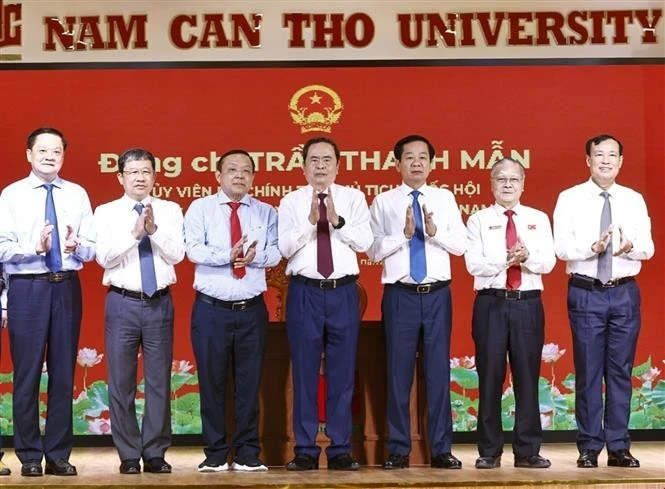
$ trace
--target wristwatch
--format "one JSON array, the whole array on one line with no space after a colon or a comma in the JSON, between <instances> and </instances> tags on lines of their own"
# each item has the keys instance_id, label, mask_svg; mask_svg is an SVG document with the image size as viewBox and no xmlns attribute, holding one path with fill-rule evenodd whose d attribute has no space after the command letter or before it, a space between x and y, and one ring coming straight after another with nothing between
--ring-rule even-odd
<instances>
[{"instance_id":1,"label":"wristwatch","mask_svg":"<svg viewBox=\"0 0 665 489\"><path fill-rule=\"evenodd\" d=\"M338 216L338 224L333 226L334 229L338 229L342 228L345 224L345 220L342 216Z\"/></svg>"}]
</instances>

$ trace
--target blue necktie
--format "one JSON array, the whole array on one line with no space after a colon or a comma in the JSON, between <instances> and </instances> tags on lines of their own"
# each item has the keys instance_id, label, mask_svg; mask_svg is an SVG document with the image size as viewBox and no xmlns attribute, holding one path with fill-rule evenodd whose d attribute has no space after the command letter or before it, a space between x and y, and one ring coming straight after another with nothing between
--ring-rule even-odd
<instances>
[{"instance_id":1,"label":"blue necktie","mask_svg":"<svg viewBox=\"0 0 665 489\"><path fill-rule=\"evenodd\" d=\"M62 270L62 260L57 218L53 196L53 183L42 184L47 191L45 210L45 218L50 224L54 226L51 235L51 246L50 250L46 252L46 265L51 272L57 272Z\"/></svg>"},{"instance_id":2,"label":"blue necktie","mask_svg":"<svg viewBox=\"0 0 665 489\"><path fill-rule=\"evenodd\" d=\"M419 191L415 190L411 192L413 199L413 212L415 224L415 232L410 241L410 275L415 282L419 283L423 281L427 274L426 269L425 241L424 236L422 212L418 201Z\"/></svg>"},{"instance_id":3,"label":"blue necktie","mask_svg":"<svg viewBox=\"0 0 665 489\"><path fill-rule=\"evenodd\" d=\"M140 272L141 272L142 290L145 295L152 296L157 290L156 276L153 257L152 247L148 235L145 235L141 240L139 244ZM139 203L134 206L134 209L140 216L144 208L144 204Z\"/></svg>"}]
</instances>

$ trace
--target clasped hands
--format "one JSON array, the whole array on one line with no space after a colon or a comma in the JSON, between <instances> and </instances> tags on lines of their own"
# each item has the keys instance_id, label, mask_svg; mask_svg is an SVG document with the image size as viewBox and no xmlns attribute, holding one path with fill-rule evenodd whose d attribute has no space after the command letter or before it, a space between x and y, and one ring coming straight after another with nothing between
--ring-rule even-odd
<instances>
[{"instance_id":1,"label":"clasped hands","mask_svg":"<svg viewBox=\"0 0 665 489\"><path fill-rule=\"evenodd\" d=\"M409 205L406 210L404 231L404 235L409 241L415 233L416 228L414 216L413 205ZM426 205L424 203L422 207L424 222L424 231L428 236L432 237L436 234L437 228L433 219L433 212L428 212Z\"/></svg>"},{"instance_id":2,"label":"clasped hands","mask_svg":"<svg viewBox=\"0 0 665 489\"><path fill-rule=\"evenodd\" d=\"M241 268L246 266L253 261L256 255L257 240L256 240L251 243L247 249L246 253L243 254L243 247L248 240L247 235L243 235L241 239L236 243L235 243L230 252L230 262L234 268Z\"/></svg>"},{"instance_id":3,"label":"clasped hands","mask_svg":"<svg viewBox=\"0 0 665 489\"><path fill-rule=\"evenodd\" d=\"M598 240L592 244L591 249L594 253L599 254L604 252L610 244L614 230L614 225L610 224L606 231L601 234ZM633 248L633 243L624 237L621 225L617 226L619 233L619 245L618 249L614 251L613 256L618 256L622 254L630 252Z\"/></svg>"},{"instance_id":4,"label":"clasped hands","mask_svg":"<svg viewBox=\"0 0 665 489\"><path fill-rule=\"evenodd\" d=\"M36 254L43 254L49 252L52 246L52 238L54 227L48 220L46 220L42 229L38 240L35 247ZM67 231L64 243L64 252L69 254L74 252L79 244L80 241L72 226L66 225Z\"/></svg>"},{"instance_id":5,"label":"clasped hands","mask_svg":"<svg viewBox=\"0 0 665 489\"><path fill-rule=\"evenodd\" d=\"M332 197L332 190L330 187L324 200L326 208L326 216L329 223L334 227L338 226L339 222L339 217L336 211ZM309 221L312 225L316 225L320 218L319 205L320 207L320 200L318 196L319 193L314 189L312 193L312 197L309 216Z\"/></svg>"},{"instance_id":6,"label":"clasped hands","mask_svg":"<svg viewBox=\"0 0 665 489\"><path fill-rule=\"evenodd\" d=\"M525 262L529 256L529 252L522 240L518 237L516 243L512 247L507 250L506 264L506 268L517 266L521 263Z\"/></svg>"}]
</instances>

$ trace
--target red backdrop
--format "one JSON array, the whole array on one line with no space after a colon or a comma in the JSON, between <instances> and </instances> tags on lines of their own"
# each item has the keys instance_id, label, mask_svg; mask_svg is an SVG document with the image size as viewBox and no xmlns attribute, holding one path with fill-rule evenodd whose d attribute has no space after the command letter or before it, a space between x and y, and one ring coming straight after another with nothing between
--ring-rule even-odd
<instances>
[{"instance_id":1,"label":"red backdrop","mask_svg":"<svg viewBox=\"0 0 665 489\"><path fill-rule=\"evenodd\" d=\"M307 85L320 84L335 90L345 107L329 135L336 140L342 150L380 152L380 161L386 160L395 140L412 132L428 136L439 152L448 151L449 169L435 168L430 179L452 185L479 184L481 193L457 195L458 204L492 204L487 168L460 168L460 151L474 155L481 149L489 161L492 141L501 141L504 153L529 151L529 165L523 202L551 214L559 191L589 178L584 158L584 142L592 135L607 132L621 138L625 148L624 165L618 181L643 193L651 214L656 256L644 266L639 278L643 293L643 323L636 363L651 357L654 365L664 368L665 344L661 328L664 316L663 256L659 248L664 239L665 66L542 66L409 67L193 69L102 69L1 71L0 81L0 158L3 164L0 186L25 176L30 170L25 158L25 139L30 131L45 124L61 129L70 143L61 175L86 187L94 207L122 195L114 173L100 172L100 153L119 153L131 146L144 146L160 157L181 156L183 172L174 179L158 174L161 193L171 186L170 199L178 201L185 211L193 197L177 193L194 185L215 186L213 172L195 172L189 164L193 158L239 146L255 152L282 152L289 161L293 147L322 132L302 133L289 114L288 105L293 94ZM569 351L555 367L563 374L572 371L572 348L565 304L566 278L560 262L545 279L546 339ZM452 355L458 357L474 353L470 332L472 281L461 258L453 258L454 329ZM103 303L105 291L101 284L102 269L93 262L84 268L84 318L80 347L91 347L103 352ZM193 359L189 338L189 318L192 300L193 266L186 260L177 267L178 283L174 288L176 311L176 341L174 359ZM342 160L339 183L367 185L400 183L396 170L361 170L356 156L349 171ZM361 280L370 295L365 320L380 320L380 265L366 264L361 267ZM266 171L261 159L254 185L299 185L305 181L301 171ZM3 344L2 372L11 370L6 340ZM263 199L277 206L279 195Z\"/></svg>"}]
</instances>

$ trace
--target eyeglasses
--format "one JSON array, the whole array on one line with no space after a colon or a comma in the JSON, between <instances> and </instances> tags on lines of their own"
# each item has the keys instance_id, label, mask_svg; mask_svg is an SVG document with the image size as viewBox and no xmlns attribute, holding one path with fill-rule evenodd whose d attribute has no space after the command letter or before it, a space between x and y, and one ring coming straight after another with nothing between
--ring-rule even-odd
<instances>
[{"instance_id":1,"label":"eyeglasses","mask_svg":"<svg viewBox=\"0 0 665 489\"><path fill-rule=\"evenodd\" d=\"M502 185L509 184L512 186L516 185L522 181L522 180L523 179L514 177L508 178L504 177L500 177L498 178L497 178L492 179L498 183L498 184Z\"/></svg>"},{"instance_id":2,"label":"eyeglasses","mask_svg":"<svg viewBox=\"0 0 665 489\"><path fill-rule=\"evenodd\" d=\"M140 175L144 177L149 177L153 175L154 174L153 170L143 169L145 170L135 170L123 171L122 173L127 176L134 178L138 177Z\"/></svg>"}]
</instances>

